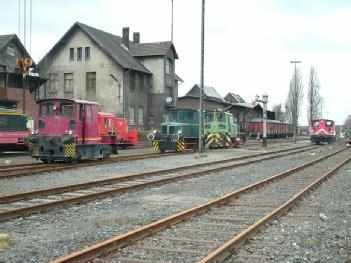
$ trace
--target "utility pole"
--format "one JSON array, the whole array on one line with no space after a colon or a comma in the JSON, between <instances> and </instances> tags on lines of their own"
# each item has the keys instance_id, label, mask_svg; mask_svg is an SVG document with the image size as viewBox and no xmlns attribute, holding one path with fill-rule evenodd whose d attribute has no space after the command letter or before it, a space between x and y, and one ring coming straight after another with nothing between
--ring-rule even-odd
<instances>
[{"instance_id":1,"label":"utility pole","mask_svg":"<svg viewBox=\"0 0 351 263\"><path fill-rule=\"evenodd\" d=\"M290 61L290 63L294 63L295 64L294 75L294 86L296 92L297 89L297 80L296 69L296 65L297 63L301 63L301 61L296 61L296 60L294 61ZM293 116L293 128L294 130L293 129L294 136L296 135L297 127L297 117L295 116ZM293 111L292 114L293 115Z\"/></svg>"},{"instance_id":2,"label":"utility pole","mask_svg":"<svg viewBox=\"0 0 351 263\"><path fill-rule=\"evenodd\" d=\"M171 0L172 4L172 8L171 19L171 41L173 44L173 0Z\"/></svg>"},{"instance_id":3,"label":"utility pole","mask_svg":"<svg viewBox=\"0 0 351 263\"><path fill-rule=\"evenodd\" d=\"M201 67L200 78L200 82L199 101L200 99L199 106L199 154L203 153L204 152L203 141L203 100L204 80L204 25L205 5L205 0L202 0L202 4L201 25Z\"/></svg>"}]
</instances>

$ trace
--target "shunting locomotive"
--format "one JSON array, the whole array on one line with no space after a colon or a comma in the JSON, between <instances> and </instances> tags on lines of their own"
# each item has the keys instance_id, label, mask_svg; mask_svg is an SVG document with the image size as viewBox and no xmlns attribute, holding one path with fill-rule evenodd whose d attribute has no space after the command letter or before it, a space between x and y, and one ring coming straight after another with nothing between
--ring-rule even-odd
<instances>
[{"instance_id":1,"label":"shunting locomotive","mask_svg":"<svg viewBox=\"0 0 351 263\"><path fill-rule=\"evenodd\" d=\"M152 141L152 145L154 149L163 153L168 150L171 151L182 152L188 149L198 149L199 123L199 111L192 109L171 109L166 116L166 121L161 124L161 131L154 130L152 133L148 134L147 138Z\"/></svg>"},{"instance_id":2,"label":"shunting locomotive","mask_svg":"<svg viewBox=\"0 0 351 263\"><path fill-rule=\"evenodd\" d=\"M27 120L25 115L19 110L4 108L0 108L0 152L4 151L19 150L26 150L27 147L24 141L26 137L28 137L29 133L27 127Z\"/></svg>"},{"instance_id":3,"label":"shunting locomotive","mask_svg":"<svg viewBox=\"0 0 351 263\"><path fill-rule=\"evenodd\" d=\"M325 119L317 119L315 120L311 120L310 125L310 139L312 143L319 144L323 142L331 143L336 141L336 137L335 124L333 120Z\"/></svg>"},{"instance_id":4,"label":"shunting locomotive","mask_svg":"<svg viewBox=\"0 0 351 263\"><path fill-rule=\"evenodd\" d=\"M35 122L35 128L28 140L28 144L31 156L44 162L49 163L56 160L72 161L97 158L101 159L109 156L111 152L111 148L108 142L104 142L98 127L98 113L99 103L81 100L63 99L47 99L38 101L39 108L39 112ZM111 137L116 139L116 135L111 135Z\"/></svg>"},{"instance_id":5,"label":"shunting locomotive","mask_svg":"<svg viewBox=\"0 0 351 263\"><path fill-rule=\"evenodd\" d=\"M205 113L205 122L204 126L205 142L205 148L222 148L233 147L239 143L237 124L234 121L233 115L230 113L222 111L210 111Z\"/></svg>"}]
</instances>

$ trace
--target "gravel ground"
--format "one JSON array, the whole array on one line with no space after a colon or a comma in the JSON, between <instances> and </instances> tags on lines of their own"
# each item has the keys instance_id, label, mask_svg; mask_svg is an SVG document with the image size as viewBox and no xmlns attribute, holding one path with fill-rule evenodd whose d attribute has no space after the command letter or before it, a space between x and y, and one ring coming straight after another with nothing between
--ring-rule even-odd
<instances>
[{"instance_id":1,"label":"gravel ground","mask_svg":"<svg viewBox=\"0 0 351 263\"><path fill-rule=\"evenodd\" d=\"M197 163L205 163L211 161L219 160L224 158L226 159L244 155L249 155L265 151L263 150L255 151L244 149L228 149L224 151L218 150L209 151L206 158L195 158L196 154L180 155L151 159L120 162L112 164L99 165L75 170L70 170L57 172L45 173L29 176L4 179L1 179L0 191L1 195L5 195L22 192L26 192L41 189L61 186L89 181L121 176L143 172L152 171L189 165ZM281 149L277 145L269 147L269 150L274 150ZM129 152L129 154L136 154L134 150L133 153ZM293 144L288 147L296 147Z\"/></svg>"},{"instance_id":2,"label":"gravel ground","mask_svg":"<svg viewBox=\"0 0 351 263\"><path fill-rule=\"evenodd\" d=\"M251 242L245 245L227 260L224 262L247 262L249 258L251 262L285 262L289 263L306 262L323 262L344 263L351 262L351 197L350 193L351 185L351 165L350 163L345 166L336 174L317 189L284 216L270 223L268 227L262 230L252 238ZM260 247L251 243L270 244L266 246ZM253 255L257 257L255 261Z\"/></svg>"},{"instance_id":3,"label":"gravel ground","mask_svg":"<svg viewBox=\"0 0 351 263\"><path fill-rule=\"evenodd\" d=\"M247 166L182 182L174 183L153 188L149 188L121 195L63 209L56 209L44 214L38 214L1 223L0 228L0 233L8 233L12 242L11 246L7 249L0 251L0 262L44 262L58 257L141 226L166 216L205 202L258 180L316 158L325 153L334 150L336 146L331 147L324 147L313 155L308 152L282 158L282 163L276 160L268 161L259 164ZM127 162L123 165L118 164L115 169L134 169L145 170L145 166L163 168L164 162L160 163L160 159L144 160L139 164L135 164L139 161ZM207 154L206 158L193 159L188 156L178 156L174 158L170 158L170 162L176 166L185 164L184 162L189 160L206 162L215 156L221 155L214 151ZM101 167L97 168L91 167L83 171L78 170L68 172L73 177L78 173L87 174L91 169L93 174L110 168ZM228 158L228 153L232 156L239 154L239 150L227 151L220 153Z\"/></svg>"}]
</instances>

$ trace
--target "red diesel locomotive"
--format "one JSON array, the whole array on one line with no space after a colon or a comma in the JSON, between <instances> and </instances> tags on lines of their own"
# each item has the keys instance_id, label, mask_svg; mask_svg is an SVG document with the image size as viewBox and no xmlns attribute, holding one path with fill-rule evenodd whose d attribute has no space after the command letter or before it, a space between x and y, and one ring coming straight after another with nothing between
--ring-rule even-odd
<instances>
[{"instance_id":1,"label":"red diesel locomotive","mask_svg":"<svg viewBox=\"0 0 351 263\"><path fill-rule=\"evenodd\" d=\"M27 127L27 120L25 115L21 111L17 110L4 108L0 108L0 152L6 151L17 150L27 150L27 147L24 141L26 137L28 137L29 133Z\"/></svg>"},{"instance_id":2,"label":"red diesel locomotive","mask_svg":"<svg viewBox=\"0 0 351 263\"><path fill-rule=\"evenodd\" d=\"M323 142L331 143L336 141L336 137L335 124L333 120L323 119L317 119L315 120L311 120L310 125L310 139L312 143L319 144Z\"/></svg>"},{"instance_id":3,"label":"red diesel locomotive","mask_svg":"<svg viewBox=\"0 0 351 263\"><path fill-rule=\"evenodd\" d=\"M62 99L47 99L38 101L39 108L39 112L35 122L35 129L32 134L28 139L28 144L31 156L44 162L49 163L56 160L63 160L68 162L89 159L100 159L107 158L111 153L117 153L119 139L117 130L115 128L116 117L112 114L98 112L99 108L99 103L84 100Z\"/></svg>"}]
</instances>

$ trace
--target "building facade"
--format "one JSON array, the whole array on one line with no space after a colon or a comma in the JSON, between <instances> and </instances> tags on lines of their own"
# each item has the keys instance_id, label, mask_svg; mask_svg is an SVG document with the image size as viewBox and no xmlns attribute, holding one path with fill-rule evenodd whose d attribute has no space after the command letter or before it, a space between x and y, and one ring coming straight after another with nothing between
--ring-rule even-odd
<instances>
[{"instance_id":1,"label":"building facade","mask_svg":"<svg viewBox=\"0 0 351 263\"><path fill-rule=\"evenodd\" d=\"M30 58L29 54L15 33L8 35L0 35L0 107L20 109L27 115L28 119L33 119L37 111L37 105L33 93L37 90L39 86L45 82L45 80L41 78L36 74L32 74L32 70L37 66L33 63L25 80L23 80L23 74L17 62L17 58L21 57L22 58L26 57Z\"/></svg>"},{"instance_id":2,"label":"building facade","mask_svg":"<svg viewBox=\"0 0 351 263\"><path fill-rule=\"evenodd\" d=\"M140 33L134 33L132 42L129 38L129 28L122 28L122 37L117 36L89 26L76 22L54 46L39 63L40 73L48 79L47 83L37 92L37 99L44 98L71 98L97 101L101 106L101 111L112 113L120 117L127 118L130 126L142 129L151 129L159 126L163 119L163 115L167 112L168 108L177 106L178 79L175 73L175 60L179 58L172 42L140 43Z\"/></svg>"}]
</instances>

